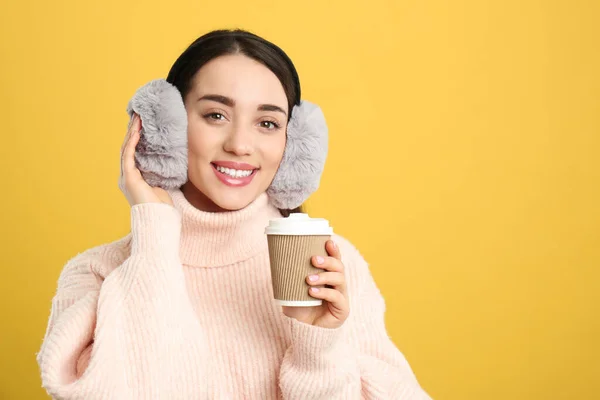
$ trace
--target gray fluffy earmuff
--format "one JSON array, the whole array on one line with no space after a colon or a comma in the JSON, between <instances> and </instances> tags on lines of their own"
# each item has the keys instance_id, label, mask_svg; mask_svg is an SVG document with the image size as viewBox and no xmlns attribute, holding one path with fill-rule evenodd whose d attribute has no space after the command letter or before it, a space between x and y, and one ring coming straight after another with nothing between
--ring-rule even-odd
<instances>
[{"instance_id":1,"label":"gray fluffy earmuff","mask_svg":"<svg viewBox=\"0 0 600 400\"><path fill-rule=\"evenodd\" d=\"M150 82L138 89L128 104L127 111L131 118L134 112L140 115L142 122L141 136L135 152L136 165L149 185L169 189L178 188L187 181L187 113L180 93L177 88L162 78ZM317 190L324 167L328 149L328 130L323 113L318 106L302 99L300 104L293 107L292 115L287 128L287 139L282 161L272 182L267 190L269 198L275 207L282 209L293 209L299 206L313 193Z\"/></svg>"},{"instance_id":2,"label":"gray fluffy earmuff","mask_svg":"<svg viewBox=\"0 0 600 400\"><path fill-rule=\"evenodd\" d=\"M127 111L131 119L134 111L141 116L142 128L139 141L136 147L135 157L136 165L146 182L151 186L166 189L173 189L182 186L187 180L187 164L188 160L187 137L187 115L181 95L177 88L163 79L157 79L150 82L138 89L128 104Z\"/></svg>"},{"instance_id":3,"label":"gray fluffy earmuff","mask_svg":"<svg viewBox=\"0 0 600 400\"><path fill-rule=\"evenodd\" d=\"M275 176L267 192L273 204L280 209L292 209L299 206L314 192L318 189L320 180L324 167L328 150L328 130L322 110L315 104L302 100L300 104L293 107L292 115L287 128L287 139L282 160Z\"/></svg>"}]
</instances>

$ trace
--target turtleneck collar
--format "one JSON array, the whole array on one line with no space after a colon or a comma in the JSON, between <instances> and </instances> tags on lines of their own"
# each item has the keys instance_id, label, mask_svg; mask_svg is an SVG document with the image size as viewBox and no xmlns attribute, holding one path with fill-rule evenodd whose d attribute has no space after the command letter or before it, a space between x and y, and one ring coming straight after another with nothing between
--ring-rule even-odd
<instances>
[{"instance_id":1,"label":"turtleneck collar","mask_svg":"<svg viewBox=\"0 0 600 400\"><path fill-rule=\"evenodd\" d=\"M175 207L181 214L182 219L180 250L181 262L186 265L197 267L210 267L223 266L246 260L260 252L267 250L267 241L264 231L270 219L281 217L279 210L268 201L268 195L264 192L242 210L222 212L208 212L197 209L187 200L180 189L174 189L169 191Z\"/></svg>"}]
</instances>

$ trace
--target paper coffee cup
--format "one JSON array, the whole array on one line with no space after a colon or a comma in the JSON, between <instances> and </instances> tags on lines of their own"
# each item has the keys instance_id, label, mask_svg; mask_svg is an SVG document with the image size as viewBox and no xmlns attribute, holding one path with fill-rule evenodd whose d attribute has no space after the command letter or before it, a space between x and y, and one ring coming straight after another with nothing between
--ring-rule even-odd
<instances>
[{"instance_id":1,"label":"paper coffee cup","mask_svg":"<svg viewBox=\"0 0 600 400\"><path fill-rule=\"evenodd\" d=\"M286 306L316 306L322 304L322 300L313 297L307 292L311 286L306 283L306 276L313 274L317 274L325 270L313 266L311 260L312 256L328 256L325 247L326 242L331 238L333 231L327 220L320 218L310 218L306 213L292 213L289 217L272 219L266 229L268 244L274 298L279 305ZM311 285L320 288L325 286Z\"/></svg>"}]
</instances>

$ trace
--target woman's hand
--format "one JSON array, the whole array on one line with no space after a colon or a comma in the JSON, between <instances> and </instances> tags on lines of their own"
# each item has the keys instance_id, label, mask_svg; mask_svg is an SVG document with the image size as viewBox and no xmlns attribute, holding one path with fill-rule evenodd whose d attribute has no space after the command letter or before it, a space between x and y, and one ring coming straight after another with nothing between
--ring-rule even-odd
<instances>
[{"instance_id":1,"label":"woman's hand","mask_svg":"<svg viewBox=\"0 0 600 400\"><path fill-rule=\"evenodd\" d=\"M156 187L151 187L143 178L140 171L135 165L135 150L140 138L140 132L142 127L141 118L135 112L130 122L127 134L121 148L121 171L119 179L119 188L124 194L131 206L143 203L164 203L173 205L172 199L166 190Z\"/></svg>"},{"instance_id":2,"label":"woman's hand","mask_svg":"<svg viewBox=\"0 0 600 400\"><path fill-rule=\"evenodd\" d=\"M319 285L329 285L330 287L320 288L318 292L313 292L312 287L309 290L309 294L314 297L323 300L323 304L319 306L309 307L300 307L282 306L283 313L287 316L294 318L302 322L316 326L333 329L341 326L347 318L349 314L349 304L344 270L344 266L341 261L341 255L339 249L331 239L326 244L326 250L330 257L324 257L316 256L311 258L312 264L316 267L326 270L316 275L318 279L314 281L310 280L310 276L307 276L306 281L310 286Z\"/></svg>"}]
</instances>

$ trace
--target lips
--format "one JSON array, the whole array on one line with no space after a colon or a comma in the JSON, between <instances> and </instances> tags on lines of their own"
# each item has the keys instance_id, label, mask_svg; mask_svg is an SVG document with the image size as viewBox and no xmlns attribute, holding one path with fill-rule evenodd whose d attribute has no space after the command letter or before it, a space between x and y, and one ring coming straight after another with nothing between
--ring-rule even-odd
<instances>
[{"instance_id":1,"label":"lips","mask_svg":"<svg viewBox=\"0 0 600 400\"><path fill-rule=\"evenodd\" d=\"M247 163L236 162L230 161L213 161L212 164L223 167L236 170L251 170L258 169L258 167L252 165Z\"/></svg>"},{"instance_id":2,"label":"lips","mask_svg":"<svg viewBox=\"0 0 600 400\"><path fill-rule=\"evenodd\" d=\"M248 185L253 180L259 169L249 164L224 161L219 161L211 163L212 169L218 179L227 186L234 187L242 187ZM246 175L247 176L231 176L230 174L220 171L216 168L227 169L227 171L235 171L234 173Z\"/></svg>"}]
</instances>

